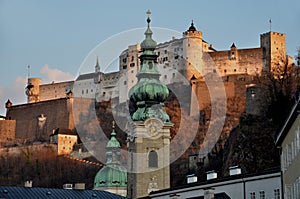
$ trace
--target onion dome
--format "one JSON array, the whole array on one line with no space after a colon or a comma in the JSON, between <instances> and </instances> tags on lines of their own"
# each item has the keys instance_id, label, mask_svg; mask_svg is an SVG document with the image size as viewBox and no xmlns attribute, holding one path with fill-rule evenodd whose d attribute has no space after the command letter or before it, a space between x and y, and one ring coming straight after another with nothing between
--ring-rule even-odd
<instances>
[{"instance_id":1,"label":"onion dome","mask_svg":"<svg viewBox=\"0 0 300 199\"><path fill-rule=\"evenodd\" d=\"M117 140L116 138L116 134L114 128L115 128L115 124L113 121L113 128L110 139L106 146L106 158L107 158L105 166L99 170L95 177L94 182L94 189L96 189L99 187L115 187L113 186L122 187L126 187L127 185L127 171L125 167L124 167L120 164L121 148L120 144Z\"/></svg>"},{"instance_id":2,"label":"onion dome","mask_svg":"<svg viewBox=\"0 0 300 199\"><path fill-rule=\"evenodd\" d=\"M148 17L147 21L148 25L147 31L145 33L145 40L141 43L142 53L140 57L141 64L141 70L137 73L138 83L130 89L129 93L129 97L130 101L138 107L136 111L131 116L134 121L144 121L151 117L156 117L160 118L164 122L170 122L170 119L163 109L163 103L167 98L169 94L168 88L159 81L160 74L157 68L157 59L158 55L154 51L156 47L156 42L152 38L152 32L149 25L150 21L150 11L147 11Z\"/></svg>"}]
</instances>

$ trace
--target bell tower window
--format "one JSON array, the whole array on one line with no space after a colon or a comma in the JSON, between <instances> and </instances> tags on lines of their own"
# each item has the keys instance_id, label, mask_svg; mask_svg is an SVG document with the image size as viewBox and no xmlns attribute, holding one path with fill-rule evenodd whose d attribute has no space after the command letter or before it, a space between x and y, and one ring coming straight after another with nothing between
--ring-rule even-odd
<instances>
[{"instance_id":1,"label":"bell tower window","mask_svg":"<svg viewBox=\"0 0 300 199\"><path fill-rule=\"evenodd\" d=\"M149 154L148 159L149 161L148 166L151 167L157 168L158 166L158 156L156 152L154 151L150 151Z\"/></svg>"}]
</instances>

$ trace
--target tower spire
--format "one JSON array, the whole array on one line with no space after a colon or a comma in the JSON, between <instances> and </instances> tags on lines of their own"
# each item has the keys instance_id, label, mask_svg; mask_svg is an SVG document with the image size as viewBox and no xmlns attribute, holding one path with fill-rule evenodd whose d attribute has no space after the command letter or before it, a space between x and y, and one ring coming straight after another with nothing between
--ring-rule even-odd
<instances>
[{"instance_id":1,"label":"tower spire","mask_svg":"<svg viewBox=\"0 0 300 199\"><path fill-rule=\"evenodd\" d=\"M95 72L100 72L100 68L98 56L97 57L96 59Z\"/></svg>"}]
</instances>

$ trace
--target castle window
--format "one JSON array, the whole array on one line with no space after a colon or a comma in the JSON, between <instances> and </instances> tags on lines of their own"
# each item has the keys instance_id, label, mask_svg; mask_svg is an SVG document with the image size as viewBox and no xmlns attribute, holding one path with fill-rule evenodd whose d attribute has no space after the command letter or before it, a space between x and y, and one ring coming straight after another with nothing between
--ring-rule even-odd
<instances>
[{"instance_id":1,"label":"castle window","mask_svg":"<svg viewBox=\"0 0 300 199\"><path fill-rule=\"evenodd\" d=\"M126 83L128 82L124 81L124 85L128 84Z\"/></svg>"},{"instance_id":2,"label":"castle window","mask_svg":"<svg viewBox=\"0 0 300 199\"><path fill-rule=\"evenodd\" d=\"M126 63L127 59L126 61L126 58L123 58L123 63Z\"/></svg>"},{"instance_id":3,"label":"castle window","mask_svg":"<svg viewBox=\"0 0 300 199\"><path fill-rule=\"evenodd\" d=\"M82 90L82 94L84 94L84 90Z\"/></svg>"},{"instance_id":4,"label":"castle window","mask_svg":"<svg viewBox=\"0 0 300 199\"><path fill-rule=\"evenodd\" d=\"M134 61L134 56L132 56L131 61Z\"/></svg>"},{"instance_id":5,"label":"castle window","mask_svg":"<svg viewBox=\"0 0 300 199\"><path fill-rule=\"evenodd\" d=\"M234 69L234 72L236 72L236 69Z\"/></svg>"},{"instance_id":6,"label":"castle window","mask_svg":"<svg viewBox=\"0 0 300 199\"><path fill-rule=\"evenodd\" d=\"M175 73L172 74L173 78L175 78Z\"/></svg>"},{"instance_id":7,"label":"castle window","mask_svg":"<svg viewBox=\"0 0 300 199\"><path fill-rule=\"evenodd\" d=\"M127 65L123 65L122 69L123 67L123 69L127 69Z\"/></svg>"},{"instance_id":8,"label":"castle window","mask_svg":"<svg viewBox=\"0 0 300 199\"><path fill-rule=\"evenodd\" d=\"M225 73L228 71L225 69L224 72Z\"/></svg>"},{"instance_id":9,"label":"castle window","mask_svg":"<svg viewBox=\"0 0 300 199\"><path fill-rule=\"evenodd\" d=\"M130 66L130 67L134 67L135 65L135 63L131 63Z\"/></svg>"},{"instance_id":10,"label":"castle window","mask_svg":"<svg viewBox=\"0 0 300 199\"><path fill-rule=\"evenodd\" d=\"M159 51L157 55L160 56L160 52Z\"/></svg>"},{"instance_id":11,"label":"castle window","mask_svg":"<svg viewBox=\"0 0 300 199\"><path fill-rule=\"evenodd\" d=\"M164 54L167 54L167 50L163 51L166 53Z\"/></svg>"},{"instance_id":12,"label":"castle window","mask_svg":"<svg viewBox=\"0 0 300 199\"><path fill-rule=\"evenodd\" d=\"M88 89L86 89L86 95L88 93Z\"/></svg>"},{"instance_id":13,"label":"castle window","mask_svg":"<svg viewBox=\"0 0 300 199\"><path fill-rule=\"evenodd\" d=\"M167 79L167 75L164 75L164 78Z\"/></svg>"},{"instance_id":14,"label":"castle window","mask_svg":"<svg viewBox=\"0 0 300 199\"><path fill-rule=\"evenodd\" d=\"M148 158L149 160L148 165L149 167L153 167L157 168L158 166L158 156L156 152L154 151L150 151L149 154Z\"/></svg>"}]
</instances>

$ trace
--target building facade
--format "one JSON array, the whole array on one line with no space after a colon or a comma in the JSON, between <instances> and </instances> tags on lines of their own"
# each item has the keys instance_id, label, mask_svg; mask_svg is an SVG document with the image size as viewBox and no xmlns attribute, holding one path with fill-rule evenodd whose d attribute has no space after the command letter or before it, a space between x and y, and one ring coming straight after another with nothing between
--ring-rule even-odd
<instances>
[{"instance_id":1,"label":"building facade","mask_svg":"<svg viewBox=\"0 0 300 199\"><path fill-rule=\"evenodd\" d=\"M281 155L280 153L281 161L281 166L283 185L283 189L284 195L286 199L299 198L300 196L300 167L299 169L300 161L300 98L298 97L294 106L279 134L276 142L277 146L281 148Z\"/></svg>"},{"instance_id":2,"label":"building facade","mask_svg":"<svg viewBox=\"0 0 300 199\"><path fill-rule=\"evenodd\" d=\"M153 199L157 198L162 199L199 199L204 198L211 199L216 198L239 199L243 199L270 198L279 199L283 198L281 191L281 176L280 172L276 171L272 171L267 173L261 174L249 175L245 175L241 174L229 176L225 178L219 179L215 178L209 179L204 182L200 182L190 183L184 186L150 193L149 198Z\"/></svg>"}]
</instances>

